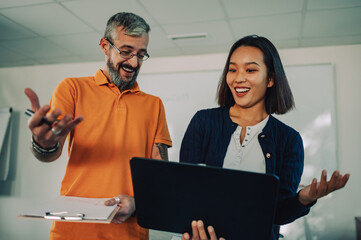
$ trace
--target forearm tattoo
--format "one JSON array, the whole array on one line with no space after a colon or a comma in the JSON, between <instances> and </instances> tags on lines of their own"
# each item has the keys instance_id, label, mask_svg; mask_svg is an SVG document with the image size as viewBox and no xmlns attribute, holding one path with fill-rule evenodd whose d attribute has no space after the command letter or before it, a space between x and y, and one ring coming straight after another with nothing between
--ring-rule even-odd
<instances>
[{"instance_id":1,"label":"forearm tattoo","mask_svg":"<svg viewBox=\"0 0 361 240\"><path fill-rule=\"evenodd\" d=\"M168 157L168 146L166 144L160 143L155 143L155 144L157 147L160 153L161 159L164 160L168 161L169 160Z\"/></svg>"}]
</instances>

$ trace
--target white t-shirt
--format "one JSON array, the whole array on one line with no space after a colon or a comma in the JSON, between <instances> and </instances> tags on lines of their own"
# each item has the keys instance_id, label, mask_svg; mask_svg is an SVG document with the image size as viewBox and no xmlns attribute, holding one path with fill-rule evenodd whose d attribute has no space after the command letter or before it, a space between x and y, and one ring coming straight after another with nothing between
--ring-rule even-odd
<instances>
[{"instance_id":1,"label":"white t-shirt","mask_svg":"<svg viewBox=\"0 0 361 240\"><path fill-rule=\"evenodd\" d=\"M246 133L243 141L241 145L240 139L242 128L241 126L238 126L234 133L232 135L226 154L223 165L223 168L242 170L261 173L266 173L265 162L265 158L258 140L258 136L262 131L268 121L269 117L268 115L264 120L257 124L253 126L246 126Z\"/></svg>"}]
</instances>

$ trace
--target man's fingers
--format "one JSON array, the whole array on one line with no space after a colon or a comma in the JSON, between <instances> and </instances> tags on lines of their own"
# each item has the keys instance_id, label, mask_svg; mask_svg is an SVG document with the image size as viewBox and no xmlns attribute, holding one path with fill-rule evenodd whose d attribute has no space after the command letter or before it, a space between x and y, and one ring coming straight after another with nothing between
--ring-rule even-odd
<instances>
[{"instance_id":1,"label":"man's fingers","mask_svg":"<svg viewBox=\"0 0 361 240\"><path fill-rule=\"evenodd\" d=\"M33 116L28 120L28 127L31 129L40 125L43 117L46 116L47 112L50 110L50 106L46 105L42 107L37 109Z\"/></svg>"},{"instance_id":2,"label":"man's fingers","mask_svg":"<svg viewBox=\"0 0 361 240\"><path fill-rule=\"evenodd\" d=\"M63 127L63 133L67 134L69 132L75 128L81 121L83 121L84 118L81 116L79 117L78 117L73 120L71 120L67 122L66 123L65 127ZM67 119L63 120L66 121L66 120ZM60 122L59 123L60 125Z\"/></svg>"},{"instance_id":3,"label":"man's fingers","mask_svg":"<svg viewBox=\"0 0 361 240\"><path fill-rule=\"evenodd\" d=\"M111 206L116 204L116 200L114 199L110 199L108 200L103 203L107 206Z\"/></svg>"},{"instance_id":4,"label":"man's fingers","mask_svg":"<svg viewBox=\"0 0 361 240\"><path fill-rule=\"evenodd\" d=\"M112 221L112 223L117 224L121 224L125 221L121 218L114 217Z\"/></svg>"},{"instance_id":5,"label":"man's fingers","mask_svg":"<svg viewBox=\"0 0 361 240\"><path fill-rule=\"evenodd\" d=\"M66 114L62 119L54 124L53 123L52 129L53 129L60 132L59 136L61 136L61 137L65 136L77 126L83 119L83 117L78 117L73 120L72 121L71 116L70 114Z\"/></svg>"},{"instance_id":6,"label":"man's fingers","mask_svg":"<svg viewBox=\"0 0 361 240\"><path fill-rule=\"evenodd\" d=\"M37 95L33 90L29 88L25 88L24 92L29 99L31 103L31 107L34 112L38 110L40 107L40 103Z\"/></svg>"},{"instance_id":7,"label":"man's fingers","mask_svg":"<svg viewBox=\"0 0 361 240\"><path fill-rule=\"evenodd\" d=\"M104 202L105 205L107 206L111 206L119 203L120 202L120 198L119 197L116 197L112 198Z\"/></svg>"},{"instance_id":8,"label":"man's fingers","mask_svg":"<svg viewBox=\"0 0 361 240\"><path fill-rule=\"evenodd\" d=\"M59 116L61 116L62 113L60 109L55 109L53 110L46 115L45 117L49 122L54 123L55 121L59 121L57 120ZM71 118L71 117L69 114L67 118L68 118L69 121Z\"/></svg>"}]
</instances>

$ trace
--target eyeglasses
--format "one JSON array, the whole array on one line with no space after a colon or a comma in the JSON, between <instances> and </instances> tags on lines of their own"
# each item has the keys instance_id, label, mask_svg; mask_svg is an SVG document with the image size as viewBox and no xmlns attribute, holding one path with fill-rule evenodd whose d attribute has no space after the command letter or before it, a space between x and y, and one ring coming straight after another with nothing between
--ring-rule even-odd
<instances>
[{"instance_id":1,"label":"eyeglasses","mask_svg":"<svg viewBox=\"0 0 361 240\"><path fill-rule=\"evenodd\" d=\"M130 59L136 56L138 60L143 61L147 60L150 56L148 53L142 54L133 54L132 52L126 51L121 51L116 47L114 45L108 38L105 38L109 43L111 47L112 47L119 53L122 58L126 59Z\"/></svg>"}]
</instances>

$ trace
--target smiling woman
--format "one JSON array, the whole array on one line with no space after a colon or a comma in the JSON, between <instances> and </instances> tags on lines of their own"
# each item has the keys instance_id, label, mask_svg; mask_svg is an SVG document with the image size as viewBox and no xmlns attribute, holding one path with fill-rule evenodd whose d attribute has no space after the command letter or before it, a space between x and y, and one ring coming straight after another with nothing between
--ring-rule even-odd
<instances>
[{"instance_id":1,"label":"smiling woman","mask_svg":"<svg viewBox=\"0 0 361 240\"><path fill-rule=\"evenodd\" d=\"M294 107L293 96L279 55L273 44L266 38L253 35L242 38L233 45L228 56L219 85L218 94L218 103L221 107L198 111L192 119L187 129L182 142L180 153L180 161L248 171L273 174L279 177L280 181L277 206L275 210L274 229L271 239L278 239L278 225L287 224L307 214L318 199L334 191L344 187L350 174L342 175L336 170L328 182L326 171L322 171L320 183L314 178L311 184L298 191L304 164L304 152L302 138L298 132L272 116L272 114L284 114ZM193 239L207 239L203 224L192 227ZM190 239L189 233L185 233L182 239ZM212 228L211 240L217 239Z\"/></svg>"},{"instance_id":2,"label":"smiling woman","mask_svg":"<svg viewBox=\"0 0 361 240\"><path fill-rule=\"evenodd\" d=\"M273 77L268 77L266 64L264 64L262 51L255 47L241 46L234 51L230 60L228 72L226 76L226 81L235 102L234 108L231 108L231 119L237 123L237 114L241 111L233 111L237 108L252 108L256 111L262 112L265 107L265 99L267 88L274 86L274 81ZM268 112L264 112L264 115L260 116L263 120L266 116ZM249 124L256 125L259 120L257 122ZM242 134L243 138L244 134Z\"/></svg>"}]
</instances>

